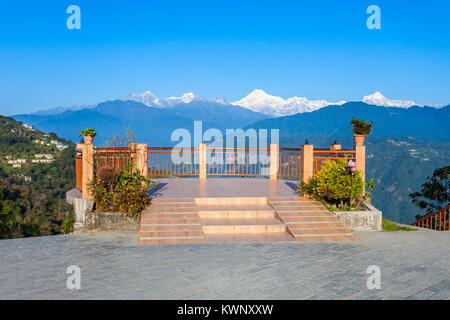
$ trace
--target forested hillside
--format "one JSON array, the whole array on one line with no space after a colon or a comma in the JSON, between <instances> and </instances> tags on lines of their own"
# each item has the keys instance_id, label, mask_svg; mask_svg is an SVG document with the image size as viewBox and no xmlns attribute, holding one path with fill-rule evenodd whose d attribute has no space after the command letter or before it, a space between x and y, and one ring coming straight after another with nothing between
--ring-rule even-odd
<instances>
[{"instance_id":1,"label":"forested hillside","mask_svg":"<svg viewBox=\"0 0 450 320\"><path fill-rule=\"evenodd\" d=\"M58 137L54 134L47 135L34 129L25 127L19 122L7 117L0 117L0 239L22 237L58 234L62 232L62 225L70 225L72 207L65 203L65 192L75 186L74 144Z\"/></svg>"}]
</instances>

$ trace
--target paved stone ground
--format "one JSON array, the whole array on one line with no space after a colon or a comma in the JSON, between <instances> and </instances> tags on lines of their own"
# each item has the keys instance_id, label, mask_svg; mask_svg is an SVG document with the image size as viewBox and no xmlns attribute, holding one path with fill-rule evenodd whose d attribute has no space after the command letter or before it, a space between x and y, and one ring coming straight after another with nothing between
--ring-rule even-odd
<instances>
[{"instance_id":1,"label":"paved stone ground","mask_svg":"<svg viewBox=\"0 0 450 320\"><path fill-rule=\"evenodd\" d=\"M355 233L361 241L356 243L311 243L289 242L263 243L211 243L172 245L136 246L138 233L100 233L7 240L0 241L0 299L450 299L450 232L437 232L422 230L414 232L388 233ZM66 267L76 264L81 268L81 290L67 290L66 285ZM381 269L381 289L368 290L366 286L368 265L378 265Z\"/></svg>"}]
</instances>

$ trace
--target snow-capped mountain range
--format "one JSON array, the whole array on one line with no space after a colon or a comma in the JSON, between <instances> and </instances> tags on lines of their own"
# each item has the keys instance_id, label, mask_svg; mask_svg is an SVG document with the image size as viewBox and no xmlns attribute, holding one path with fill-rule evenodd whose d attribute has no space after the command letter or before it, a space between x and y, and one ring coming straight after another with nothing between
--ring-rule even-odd
<instances>
[{"instance_id":1,"label":"snow-capped mountain range","mask_svg":"<svg viewBox=\"0 0 450 320\"><path fill-rule=\"evenodd\" d=\"M365 103L379 106L394 107L408 108L412 106L417 105L414 101L408 100L391 100L385 97L381 94L382 93L378 91L370 95L364 96L362 100Z\"/></svg>"},{"instance_id":2,"label":"snow-capped mountain range","mask_svg":"<svg viewBox=\"0 0 450 320\"><path fill-rule=\"evenodd\" d=\"M154 95L151 91L147 91L141 94L132 94L120 98L120 100L130 100L140 102L150 107L166 108L183 103L190 103L196 101L200 101L234 105L243 107L256 112L262 113L269 116L276 117L285 116L314 111L329 105L342 105L348 101L330 102L323 100L310 100L305 97L293 97L286 99L276 96L271 95L260 89L256 89L240 100L233 102L226 102L223 98L211 99L202 98L195 95L191 92L185 94L180 97L159 98ZM408 108L418 104L409 100L390 100L378 92L363 97L362 101L366 103L379 106Z\"/></svg>"},{"instance_id":3,"label":"snow-capped mountain range","mask_svg":"<svg viewBox=\"0 0 450 320\"><path fill-rule=\"evenodd\" d=\"M341 105L347 101L342 101L334 103L323 100L309 100L304 97L293 97L286 99L286 100L280 97L270 95L260 89L256 89L250 93L250 94L238 101L232 102L233 105L238 105L249 109L253 111L276 117L290 115L298 113L310 112L332 104L336 104Z\"/></svg>"},{"instance_id":4,"label":"snow-capped mountain range","mask_svg":"<svg viewBox=\"0 0 450 320\"><path fill-rule=\"evenodd\" d=\"M223 98L209 99L199 97L195 95L191 92L183 94L181 97L157 98L151 91L147 91L141 94L135 93L119 98L119 100L127 101L128 100L139 102L151 107L165 108L174 106L182 103L186 104L190 103L194 101L202 101L218 103L223 104L228 104Z\"/></svg>"},{"instance_id":5,"label":"snow-capped mountain range","mask_svg":"<svg viewBox=\"0 0 450 320\"><path fill-rule=\"evenodd\" d=\"M281 97L271 95L260 89L256 89L240 100L232 102L228 102L223 98L208 99L200 97L190 92L178 97L159 98L149 90L141 94L135 93L118 98L117 100L127 101L127 100L139 102L149 107L160 108L171 108L171 107L194 104L197 102L202 105L238 106L272 117L276 117L287 116L299 113L304 113L314 111L330 105L342 105L348 101L331 102L324 100L310 100L305 97L293 97L285 99ZM409 100L392 100L387 98L378 91L374 93L363 97L362 102L368 104L386 107L393 107L408 108L417 104L413 101ZM32 114L39 115L59 114L67 111L77 111L83 109L94 109L98 104L89 105L66 107L60 107L38 111ZM442 106L431 105L437 108Z\"/></svg>"}]
</instances>

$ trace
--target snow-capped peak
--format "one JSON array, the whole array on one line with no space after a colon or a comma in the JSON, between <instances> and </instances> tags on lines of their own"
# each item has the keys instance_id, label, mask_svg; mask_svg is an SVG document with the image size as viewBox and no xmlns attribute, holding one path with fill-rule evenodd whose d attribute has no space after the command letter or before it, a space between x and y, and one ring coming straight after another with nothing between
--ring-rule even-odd
<instances>
[{"instance_id":1,"label":"snow-capped peak","mask_svg":"<svg viewBox=\"0 0 450 320\"><path fill-rule=\"evenodd\" d=\"M414 101L408 100L391 100L382 95L381 92L378 91L374 93L366 96L361 100L365 103L380 106L395 107L408 108L412 106L417 105Z\"/></svg>"},{"instance_id":2,"label":"snow-capped peak","mask_svg":"<svg viewBox=\"0 0 450 320\"><path fill-rule=\"evenodd\" d=\"M144 104L148 106L155 106L162 107L162 105L158 98L149 90L141 94L135 93L125 96L121 97L120 100L129 100L139 102Z\"/></svg>"},{"instance_id":3,"label":"snow-capped peak","mask_svg":"<svg viewBox=\"0 0 450 320\"><path fill-rule=\"evenodd\" d=\"M293 114L313 111L332 104L343 104L345 101L334 103L323 100L309 100L304 97L291 97L286 100L280 97L268 94L260 89L256 89L250 93L250 94L238 101L232 103L232 104L241 106L256 112L260 112L272 116L284 116Z\"/></svg>"},{"instance_id":4,"label":"snow-capped peak","mask_svg":"<svg viewBox=\"0 0 450 320\"><path fill-rule=\"evenodd\" d=\"M245 97L238 101L232 103L232 104L242 106L252 110L257 111L262 108L267 107L273 108L275 109L285 104L287 102L283 98L267 94L266 92L260 89L255 89L249 94Z\"/></svg>"},{"instance_id":5,"label":"snow-capped peak","mask_svg":"<svg viewBox=\"0 0 450 320\"><path fill-rule=\"evenodd\" d=\"M181 97L171 97L167 98L168 102L172 104L177 103L189 103L193 101L193 100L197 98L198 97L191 92L183 94Z\"/></svg>"}]
</instances>

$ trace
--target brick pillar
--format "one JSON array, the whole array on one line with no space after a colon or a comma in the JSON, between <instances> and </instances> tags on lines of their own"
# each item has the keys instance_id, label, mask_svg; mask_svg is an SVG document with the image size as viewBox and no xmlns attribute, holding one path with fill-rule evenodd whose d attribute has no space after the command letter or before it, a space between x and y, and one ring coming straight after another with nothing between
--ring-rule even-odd
<instances>
[{"instance_id":1,"label":"brick pillar","mask_svg":"<svg viewBox=\"0 0 450 320\"><path fill-rule=\"evenodd\" d=\"M206 179L206 155L206 144L204 143L200 143L198 148L199 156L199 179Z\"/></svg>"},{"instance_id":2,"label":"brick pillar","mask_svg":"<svg viewBox=\"0 0 450 320\"><path fill-rule=\"evenodd\" d=\"M84 199L90 199L92 196L88 189L88 183L94 179L94 167L93 144L77 144L77 149L81 149L82 155L82 181L81 185L82 197Z\"/></svg>"},{"instance_id":3,"label":"brick pillar","mask_svg":"<svg viewBox=\"0 0 450 320\"><path fill-rule=\"evenodd\" d=\"M311 144L303 144L301 148L301 174L302 180L303 182L307 182L314 174L313 149L313 145Z\"/></svg>"},{"instance_id":4,"label":"brick pillar","mask_svg":"<svg viewBox=\"0 0 450 320\"><path fill-rule=\"evenodd\" d=\"M330 145L330 150L341 150L341 145L336 143L335 141L335 143Z\"/></svg>"},{"instance_id":5,"label":"brick pillar","mask_svg":"<svg viewBox=\"0 0 450 320\"><path fill-rule=\"evenodd\" d=\"M270 147L270 180L276 180L277 178L278 173L279 157L279 145L277 144L271 144Z\"/></svg>"},{"instance_id":6,"label":"brick pillar","mask_svg":"<svg viewBox=\"0 0 450 320\"><path fill-rule=\"evenodd\" d=\"M365 146L363 145L361 146L355 146L355 153L356 165L356 169L360 171L363 181L365 182Z\"/></svg>"}]
</instances>

